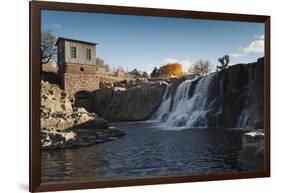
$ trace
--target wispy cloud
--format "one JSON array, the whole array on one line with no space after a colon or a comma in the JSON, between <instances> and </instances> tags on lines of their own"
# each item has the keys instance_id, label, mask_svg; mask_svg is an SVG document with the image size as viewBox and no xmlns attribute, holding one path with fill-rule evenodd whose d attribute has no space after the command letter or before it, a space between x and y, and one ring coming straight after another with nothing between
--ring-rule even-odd
<instances>
[{"instance_id":1,"label":"wispy cloud","mask_svg":"<svg viewBox=\"0 0 281 193\"><path fill-rule=\"evenodd\" d=\"M242 53L231 53L230 56L233 60L234 59L242 57L247 55L247 54L240 52Z\"/></svg>"},{"instance_id":2,"label":"wispy cloud","mask_svg":"<svg viewBox=\"0 0 281 193\"><path fill-rule=\"evenodd\" d=\"M249 45L243 48L243 53L264 53L264 39L258 39L253 41L249 44L247 44Z\"/></svg>"},{"instance_id":3,"label":"wispy cloud","mask_svg":"<svg viewBox=\"0 0 281 193\"><path fill-rule=\"evenodd\" d=\"M264 35L263 34L261 35L256 35L258 34L254 35L254 38L257 39L264 39Z\"/></svg>"},{"instance_id":4,"label":"wispy cloud","mask_svg":"<svg viewBox=\"0 0 281 193\"><path fill-rule=\"evenodd\" d=\"M256 53L264 53L264 35L255 35L254 38L256 38L247 45L248 46L242 47L240 48L239 52L235 53L231 53L230 56L233 59L241 58L241 57L249 55L247 54Z\"/></svg>"},{"instance_id":5,"label":"wispy cloud","mask_svg":"<svg viewBox=\"0 0 281 193\"><path fill-rule=\"evenodd\" d=\"M48 26L51 28L61 29L62 27L62 25L60 24L52 24Z\"/></svg>"},{"instance_id":6,"label":"wispy cloud","mask_svg":"<svg viewBox=\"0 0 281 193\"><path fill-rule=\"evenodd\" d=\"M178 63L182 65L182 71L187 72L191 66L192 64L192 62L188 59L182 59L184 60L179 59L169 58L165 58L164 60L164 64L173 63Z\"/></svg>"}]
</instances>

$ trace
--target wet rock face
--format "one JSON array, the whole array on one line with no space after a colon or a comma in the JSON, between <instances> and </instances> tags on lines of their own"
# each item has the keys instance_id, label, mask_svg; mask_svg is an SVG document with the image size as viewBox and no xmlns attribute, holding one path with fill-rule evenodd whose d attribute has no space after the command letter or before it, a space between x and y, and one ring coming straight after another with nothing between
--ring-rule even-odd
<instances>
[{"instance_id":1,"label":"wet rock face","mask_svg":"<svg viewBox=\"0 0 281 193\"><path fill-rule=\"evenodd\" d=\"M222 84L221 93L219 98L219 102L222 107L222 113L219 117L218 124L225 127L244 127L246 126L254 128L263 128L263 116L264 108L263 110L264 94L264 62L263 57L256 62L248 64L238 64L230 67L226 70L219 72L219 80Z\"/></svg>"},{"instance_id":2,"label":"wet rock face","mask_svg":"<svg viewBox=\"0 0 281 193\"><path fill-rule=\"evenodd\" d=\"M99 116L103 116L104 114L107 110L108 109L113 98L113 95L115 91L113 87L107 87L100 89L93 92L92 97L93 95L93 108L92 108L94 112L98 114Z\"/></svg>"},{"instance_id":3,"label":"wet rock face","mask_svg":"<svg viewBox=\"0 0 281 193\"><path fill-rule=\"evenodd\" d=\"M237 125L241 113L245 107L245 102L247 97L247 93L245 89L249 82L248 70L246 66L242 64L237 64L239 65L232 66L227 69L218 73L218 84L221 80L222 82L221 95L219 99L219 103L221 104L222 108L222 113L220 121L218 124L223 126L224 127L234 127Z\"/></svg>"},{"instance_id":4,"label":"wet rock face","mask_svg":"<svg viewBox=\"0 0 281 193\"><path fill-rule=\"evenodd\" d=\"M256 63L249 64L249 84L252 89L250 93L249 101L254 101L254 103L251 108L250 111L252 119L250 120L250 124L254 126L256 128L263 128L264 126L264 58L260 58Z\"/></svg>"},{"instance_id":5,"label":"wet rock face","mask_svg":"<svg viewBox=\"0 0 281 193\"><path fill-rule=\"evenodd\" d=\"M122 87L106 88L94 91L93 96L93 110L99 115L108 120L113 121L138 121L147 119L158 109L161 102L161 99L166 87L166 84L160 83L145 83L126 88Z\"/></svg>"}]
</instances>

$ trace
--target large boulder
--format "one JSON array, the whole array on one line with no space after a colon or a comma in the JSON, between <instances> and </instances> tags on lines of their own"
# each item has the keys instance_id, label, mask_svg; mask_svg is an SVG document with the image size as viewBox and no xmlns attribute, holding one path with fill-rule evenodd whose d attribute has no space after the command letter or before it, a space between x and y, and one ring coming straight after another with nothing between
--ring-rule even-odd
<instances>
[{"instance_id":1,"label":"large boulder","mask_svg":"<svg viewBox=\"0 0 281 193\"><path fill-rule=\"evenodd\" d=\"M72 108L73 97L70 97L64 90L60 89L58 85L49 83L44 81L41 81L41 108L50 113L70 113L73 111Z\"/></svg>"},{"instance_id":2,"label":"large boulder","mask_svg":"<svg viewBox=\"0 0 281 193\"><path fill-rule=\"evenodd\" d=\"M45 128L41 128L41 149L47 149L66 148L80 146L87 146L105 142L113 140L126 135L124 132L117 129L108 129L107 124L102 119L97 122L92 121L90 122L83 123L83 126L79 125L74 126L65 130L61 130L55 127ZM92 127L95 126L95 128Z\"/></svg>"},{"instance_id":3,"label":"large boulder","mask_svg":"<svg viewBox=\"0 0 281 193\"><path fill-rule=\"evenodd\" d=\"M95 113L91 113L81 107L73 107L74 102L74 98L70 96L56 85L43 81L41 83L41 148L46 149L63 148L77 146L81 146L95 144L111 140L125 135L125 133L121 131L114 129L109 129L109 124L105 119L98 117Z\"/></svg>"},{"instance_id":4,"label":"large boulder","mask_svg":"<svg viewBox=\"0 0 281 193\"><path fill-rule=\"evenodd\" d=\"M78 108L78 109L70 113L55 113L41 114L41 128L56 128L60 130L62 130L70 128L74 126L85 125L86 122L88 127L96 128L96 125L101 125L102 120L104 124L103 128L108 128L108 123L107 121L103 119L98 117L95 113L89 113L83 108Z\"/></svg>"}]
</instances>

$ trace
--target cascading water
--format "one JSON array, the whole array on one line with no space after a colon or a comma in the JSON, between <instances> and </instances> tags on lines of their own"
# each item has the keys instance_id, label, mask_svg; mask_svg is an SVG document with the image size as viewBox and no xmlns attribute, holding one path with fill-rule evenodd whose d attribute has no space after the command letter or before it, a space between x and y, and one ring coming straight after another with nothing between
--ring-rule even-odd
<instances>
[{"instance_id":1,"label":"cascading water","mask_svg":"<svg viewBox=\"0 0 281 193\"><path fill-rule=\"evenodd\" d=\"M263 70L263 61L262 59L255 63L234 65L223 71L211 73L199 79L191 80L186 80L178 84L177 80L169 85L167 87L159 109L154 115L154 121L160 124L161 128L172 129L199 128L229 128L250 129L263 128L264 107L263 102L264 97L263 93L264 87L262 74Z\"/></svg>"},{"instance_id":2,"label":"cascading water","mask_svg":"<svg viewBox=\"0 0 281 193\"><path fill-rule=\"evenodd\" d=\"M244 94L246 99L245 101L245 105L244 109L240 114L237 126L239 128L249 129L250 121L250 115L252 111L251 107L251 103L250 96L253 94L252 91L253 84L252 86L250 82L245 88L244 90Z\"/></svg>"},{"instance_id":3,"label":"cascading water","mask_svg":"<svg viewBox=\"0 0 281 193\"><path fill-rule=\"evenodd\" d=\"M161 122L162 120L163 122L165 118L168 114L170 110L170 107L172 98L170 94L170 89L172 85L173 84L169 84L166 89L164 95L163 94L161 105L155 115L156 115L156 121Z\"/></svg>"},{"instance_id":4,"label":"cascading water","mask_svg":"<svg viewBox=\"0 0 281 193\"><path fill-rule=\"evenodd\" d=\"M192 84L195 84L194 80L186 80L179 85L174 96L171 95L170 90L170 86L168 86L166 90L160 107L156 114L156 120L163 124L166 128L185 127L183 128L202 127L207 127L207 115L209 111L216 107L215 101L216 99L216 72L202 78L197 82L192 95L190 97L189 95Z\"/></svg>"}]
</instances>

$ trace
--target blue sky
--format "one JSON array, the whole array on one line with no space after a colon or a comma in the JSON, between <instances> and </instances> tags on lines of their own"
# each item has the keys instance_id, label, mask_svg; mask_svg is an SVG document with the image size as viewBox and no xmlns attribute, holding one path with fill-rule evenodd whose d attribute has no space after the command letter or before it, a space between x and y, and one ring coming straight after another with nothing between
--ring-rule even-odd
<instances>
[{"instance_id":1,"label":"blue sky","mask_svg":"<svg viewBox=\"0 0 281 193\"><path fill-rule=\"evenodd\" d=\"M41 30L51 30L58 38L59 36L98 43L97 48L97 56L102 58L113 68L120 66L130 70L136 68L142 71L146 71L150 73L155 66L158 67L169 62L179 62L183 64L183 71L187 71L191 64L200 59L206 59L210 61L213 68L218 64L217 58L228 53L231 57L231 64L252 62L264 55L264 24L261 23L237 22L210 20L189 19L145 16L134 16L113 14L91 13L74 12L42 10Z\"/></svg>"}]
</instances>

